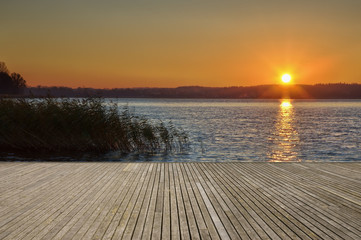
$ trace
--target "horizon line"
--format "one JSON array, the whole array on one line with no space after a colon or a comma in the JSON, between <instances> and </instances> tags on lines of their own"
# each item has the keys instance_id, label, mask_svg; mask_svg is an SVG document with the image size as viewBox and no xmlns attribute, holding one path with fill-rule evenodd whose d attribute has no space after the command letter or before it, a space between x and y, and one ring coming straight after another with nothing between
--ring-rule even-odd
<instances>
[{"instance_id":1,"label":"horizon line","mask_svg":"<svg viewBox=\"0 0 361 240\"><path fill-rule=\"evenodd\" d=\"M193 85L189 85L173 87L124 87L102 88L91 87L81 86L77 87L61 86L45 86L41 85L33 86L28 86L25 88L56 88L54 87L60 88L64 88L77 89L81 88L86 89L167 89L188 88L249 88L253 87L274 86L286 87L299 86L306 86L327 85L361 85L361 83L357 83L357 82L353 83L340 82L336 83L326 83L304 84L300 83L294 84L262 84L258 85L240 86L229 86L215 87L207 86Z\"/></svg>"}]
</instances>

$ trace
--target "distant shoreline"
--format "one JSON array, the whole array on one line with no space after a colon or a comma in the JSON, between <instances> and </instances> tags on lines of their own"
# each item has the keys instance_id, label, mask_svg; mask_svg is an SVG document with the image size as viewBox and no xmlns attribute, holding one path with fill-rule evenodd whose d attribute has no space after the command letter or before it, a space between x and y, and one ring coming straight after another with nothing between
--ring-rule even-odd
<instances>
[{"instance_id":1,"label":"distant shoreline","mask_svg":"<svg viewBox=\"0 0 361 240\"><path fill-rule=\"evenodd\" d=\"M211 87L189 86L173 88L119 88L107 89L85 88L53 87L29 87L25 89L22 94L16 96L29 97L62 97L83 98L92 97L115 98L166 98L173 99L177 98L182 99L280 99L284 98L297 99L361 99L361 84L331 83L333 84L299 85L265 85L241 87Z\"/></svg>"}]
</instances>

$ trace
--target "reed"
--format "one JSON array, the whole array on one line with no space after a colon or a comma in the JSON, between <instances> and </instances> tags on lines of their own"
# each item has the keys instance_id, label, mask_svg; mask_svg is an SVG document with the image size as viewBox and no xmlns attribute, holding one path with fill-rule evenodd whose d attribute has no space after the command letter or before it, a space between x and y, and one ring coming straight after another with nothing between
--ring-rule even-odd
<instances>
[{"instance_id":1,"label":"reed","mask_svg":"<svg viewBox=\"0 0 361 240\"><path fill-rule=\"evenodd\" d=\"M175 128L171 123L167 124L161 121L156 123L132 114L126 106L121 112L117 105L106 106L102 99L60 99L48 98L44 99L0 99L0 150L6 151L67 152L96 152L119 151L123 153L137 152L142 153L183 150L188 144L187 134L182 130Z\"/></svg>"}]
</instances>

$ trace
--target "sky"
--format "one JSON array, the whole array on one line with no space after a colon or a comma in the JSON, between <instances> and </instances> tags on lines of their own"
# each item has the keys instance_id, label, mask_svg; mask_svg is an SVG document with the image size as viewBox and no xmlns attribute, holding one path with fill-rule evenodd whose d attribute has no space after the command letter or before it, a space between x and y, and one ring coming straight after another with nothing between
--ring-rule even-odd
<instances>
[{"instance_id":1,"label":"sky","mask_svg":"<svg viewBox=\"0 0 361 240\"><path fill-rule=\"evenodd\" d=\"M347 82L345 83L361 83L361 0L225 0L191 1L155 0L151 1L131 0L31 0L1 0L0 29L0 61L5 62L10 70L22 74L28 85L109 88L148 87L204 86L217 87L244 86L280 83L280 75L287 72L293 76L293 83L304 84Z\"/></svg>"}]
</instances>

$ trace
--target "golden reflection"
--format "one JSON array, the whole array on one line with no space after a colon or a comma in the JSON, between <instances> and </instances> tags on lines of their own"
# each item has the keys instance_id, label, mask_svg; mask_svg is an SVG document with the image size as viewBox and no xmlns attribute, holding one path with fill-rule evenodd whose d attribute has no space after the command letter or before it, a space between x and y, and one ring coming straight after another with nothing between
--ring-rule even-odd
<instances>
[{"instance_id":1,"label":"golden reflection","mask_svg":"<svg viewBox=\"0 0 361 240\"><path fill-rule=\"evenodd\" d=\"M289 99L283 99L281 102L276 121L274 131L270 140L273 142L271 152L269 156L271 162L298 161L297 152L296 146L297 148L299 141L298 131L295 128L294 111L292 103Z\"/></svg>"},{"instance_id":2,"label":"golden reflection","mask_svg":"<svg viewBox=\"0 0 361 240\"><path fill-rule=\"evenodd\" d=\"M282 109L288 108L292 107L291 102L288 100L284 100L280 103L282 104L280 105Z\"/></svg>"}]
</instances>

